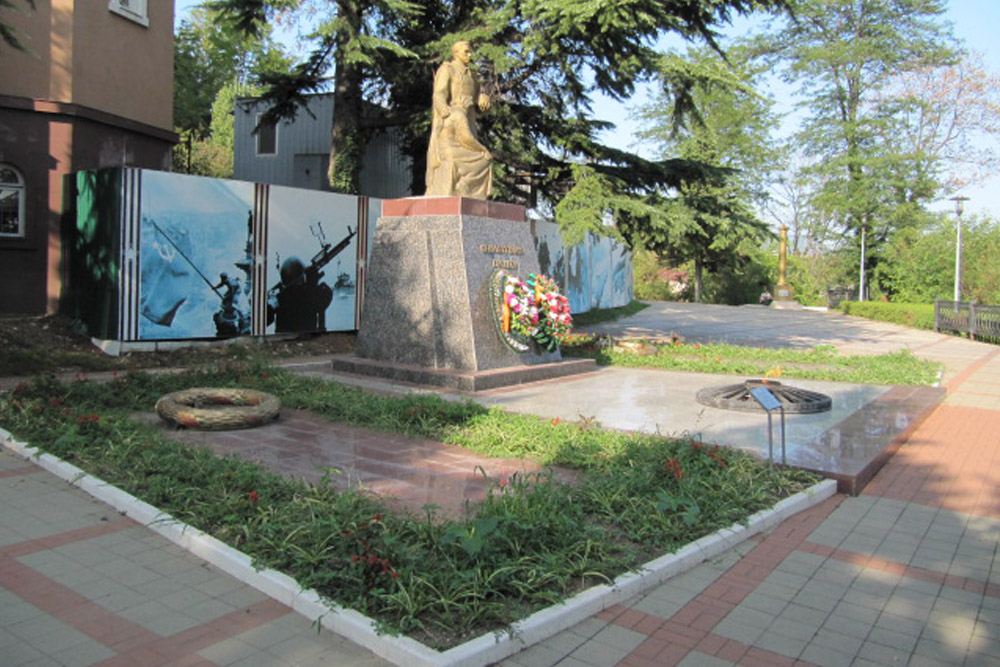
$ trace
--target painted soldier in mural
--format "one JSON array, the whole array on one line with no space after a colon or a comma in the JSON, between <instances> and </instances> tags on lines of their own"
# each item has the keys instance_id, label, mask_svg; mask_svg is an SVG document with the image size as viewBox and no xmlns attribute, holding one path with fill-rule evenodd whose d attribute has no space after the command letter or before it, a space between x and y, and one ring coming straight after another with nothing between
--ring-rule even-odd
<instances>
[{"instance_id":1,"label":"painted soldier in mural","mask_svg":"<svg viewBox=\"0 0 1000 667\"><path fill-rule=\"evenodd\" d=\"M320 242L320 248L307 265L296 256L290 256L278 266L280 281L269 290L267 298L267 325L274 324L275 333L326 331L326 312L333 299L333 288L323 280L326 266L349 246L357 232L348 226L346 236L336 245L327 242L321 223L317 222L315 226L311 226L314 235Z\"/></svg>"},{"instance_id":2,"label":"painted soldier in mural","mask_svg":"<svg viewBox=\"0 0 1000 667\"><path fill-rule=\"evenodd\" d=\"M490 108L490 97L481 93L478 79L468 65L472 56L472 47L467 41L459 41L452 46L453 59L442 64L434 77L432 127L427 159L426 183L428 196L458 196L486 199L492 191L492 155L480 142L477 136L477 114Z\"/></svg>"},{"instance_id":3,"label":"painted soldier in mural","mask_svg":"<svg viewBox=\"0 0 1000 667\"><path fill-rule=\"evenodd\" d=\"M313 271L309 271L300 259L294 256L284 260L279 269L280 283L274 287L268 295L267 316L267 324L275 323L275 333L284 333L326 330L325 313L333 298L333 292L330 286L320 280L323 274Z\"/></svg>"},{"instance_id":4,"label":"painted soldier in mural","mask_svg":"<svg viewBox=\"0 0 1000 667\"><path fill-rule=\"evenodd\" d=\"M213 286L213 290L222 297L219 310L212 316L218 336L230 336L250 334L250 325L248 311L243 296L244 292L241 282L238 277L231 277L224 272L220 274L219 283Z\"/></svg>"}]
</instances>

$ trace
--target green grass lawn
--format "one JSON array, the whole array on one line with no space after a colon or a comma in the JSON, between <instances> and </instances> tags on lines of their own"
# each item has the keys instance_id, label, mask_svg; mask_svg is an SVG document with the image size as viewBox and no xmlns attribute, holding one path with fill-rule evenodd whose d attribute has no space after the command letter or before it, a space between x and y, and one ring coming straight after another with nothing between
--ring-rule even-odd
<instances>
[{"instance_id":1,"label":"green grass lawn","mask_svg":"<svg viewBox=\"0 0 1000 667\"><path fill-rule=\"evenodd\" d=\"M831 345L807 349L763 348L713 343L684 343L678 339L671 342L655 343L632 341L617 344L609 339L589 334L575 334L562 347L565 356L594 358L598 364L722 374L795 378L886 385L930 385L937 381L941 365L917 357L907 350L881 355L841 355Z\"/></svg>"}]
</instances>

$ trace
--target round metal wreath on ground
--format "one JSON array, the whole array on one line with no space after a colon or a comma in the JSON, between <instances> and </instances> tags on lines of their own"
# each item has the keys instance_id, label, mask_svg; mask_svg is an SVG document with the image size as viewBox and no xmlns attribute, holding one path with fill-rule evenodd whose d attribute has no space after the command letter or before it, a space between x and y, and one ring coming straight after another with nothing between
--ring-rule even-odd
<instances>
[{"instance_id":1,"label":"round metal wreath on ground","mask_svg":"<svg viewBox=\"0 0 1000 667\"><path fill-rule=\"evenodd\" d=\"M157 414L163 419L180 427L205 430L227 430L249 428L262 425L277 418L280 410L280 400L273 395L252 389L192 388L171 393L159 398L155 407Z\"/></svg>"}]
</instances>

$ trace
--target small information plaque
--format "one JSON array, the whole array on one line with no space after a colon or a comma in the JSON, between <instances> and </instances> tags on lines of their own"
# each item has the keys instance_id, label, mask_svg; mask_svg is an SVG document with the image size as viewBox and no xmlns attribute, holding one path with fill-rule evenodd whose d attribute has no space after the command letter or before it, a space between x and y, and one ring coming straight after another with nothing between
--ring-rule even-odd
<instances>
[{"instance_id":1,"label":"small information plaque","mask_svg":"<svg viewBox=\"0 0 1000 667\"><path fill-rule=\"evenodd\" d=\"M770 412L781 407L780 401L765 387L757 387L750 390L750 392L753 397L766 411Z\"/></svg>"}]
</instances>

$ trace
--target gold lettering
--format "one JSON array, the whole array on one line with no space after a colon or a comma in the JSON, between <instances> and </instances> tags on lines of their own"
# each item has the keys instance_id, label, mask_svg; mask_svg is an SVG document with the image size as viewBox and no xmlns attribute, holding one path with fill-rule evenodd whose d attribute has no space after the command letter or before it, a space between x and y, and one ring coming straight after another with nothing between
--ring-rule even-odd
<instances>
[{"instance_id":1,"label":"gold lettering","mask_svg":"<svg viewBox=\"0 0 1000 667\"><path fill-rule=\"evenodd\" d=\"M486 254L496 254L519 255L524 254L524 247L516 246L485 244L479 244L479 250Z\"/></svg>"},{"instance_id":2,"label":"gold lettering","mask_svg":"<svg viewBox=\"0 0 1000 667\"><path fill-rule=\"evenodd\" d=\"M492 267L497 268L508 269L516 271L518 270L519 266L517 262L512 260L498 259L494 259L492 262Z\"/></svg>"}]
</instances>

